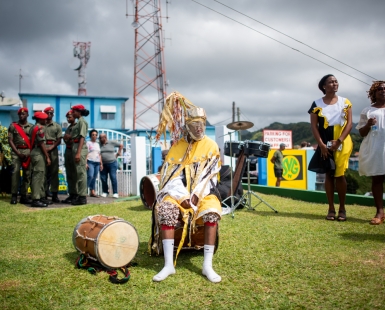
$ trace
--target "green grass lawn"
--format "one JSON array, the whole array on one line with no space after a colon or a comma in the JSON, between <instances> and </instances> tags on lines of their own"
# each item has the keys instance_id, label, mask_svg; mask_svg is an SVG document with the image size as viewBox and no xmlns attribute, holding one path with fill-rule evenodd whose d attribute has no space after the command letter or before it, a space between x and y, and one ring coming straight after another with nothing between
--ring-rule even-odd
<instances>
[{"instance_id":1,"label":"green grass lawn","mask_svg":"<svg viewBox=\"0 0 385 310\"><path fill-rule=\"evenodd\" d=\"M143 207L141 201L131 201L108 204L38 210L19 205L9 205L9 198L0 199L0 309L385 309L385 275L384 271L385 241L385 225L372 226L367 223L375 214L375 208L347 205L347 223L324 221L327 205L307 203L275 196L260 195L278 211L278 215L261 203L255 211L237 210L234 219L229 215L223 216L220 225L220 238L218 251L214 257L214 270L223 277L220 284L211 283L201 275L203 252L181 252L177 262L177 273L160 283L152 283L152 277L163 267L163 258L147 255L147 245L150 234L151 212ZM86 216L95 214L116 215L133 224L139 233L140 245L136 259L138 265L130 268L131 278L128 283L121 285L110 284L107 273L92 275L84 270L75 269L74 263L78 255L72 244L72 232L77 223Z\"/></svg>"}]
</instances>

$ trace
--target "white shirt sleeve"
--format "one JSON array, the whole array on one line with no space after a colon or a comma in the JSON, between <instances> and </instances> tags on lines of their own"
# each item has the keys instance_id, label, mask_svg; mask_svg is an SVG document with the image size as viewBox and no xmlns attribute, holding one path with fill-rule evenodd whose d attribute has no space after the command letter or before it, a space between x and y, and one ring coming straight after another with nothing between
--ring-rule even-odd
<instances>
[{"instance_id":1,"label":"white shirt sleeve","mask_svg":"<svg viewBox=\"0 0 385 310\"><path fill-rule=\"evenodd\" d=\"M366 124L368 120L368 118L367 114L370 109L370 107L365 107L367 108L364 108L360 114L360 119L357 125L356 124L356 129L360 129L364 127Z\"/></svg>"},{"instance_id":2,"label":"white shirt sleeve","mask_svg":"<svg viewBox=\"0 0 385 310\"><path fill-rule=\"evenodd\" d=\"M162 192L166 193L174 199L179 202L181 202L185 199L182 198L188 199L190 196L189 192L187 190L182 181L182 177L180 174L179 176L174 178L175 179L170 180L162 190ZM182 201L180 200L183 199Z\"/></svg>"}]
</instances>

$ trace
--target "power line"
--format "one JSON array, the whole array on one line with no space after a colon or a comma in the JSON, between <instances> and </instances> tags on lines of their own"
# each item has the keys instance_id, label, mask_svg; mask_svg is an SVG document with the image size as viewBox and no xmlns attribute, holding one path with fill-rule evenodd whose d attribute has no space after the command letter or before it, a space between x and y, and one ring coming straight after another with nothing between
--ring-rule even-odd
<instances>
[{"instance_id":1,"label":"power line","mask_svg":"<svg viewBox=\"0 0 385 310\"><path fill-rule=\"evenodd\" d=\"M214 124L211 125L214 126L229 120L230 119L232 119L232 117L230 117L222 121L220 121Z\"/></svg>"},{"instance_id":2,"label":"power line","mask_svg":"<svg viewBox=\"0 0 385 310\"><path fill-rule=\"evenodd\" d=\"M301 51L286 44L255 29L232 18L209 7L198 2L194 0L190 0L216 13L235 22L260 34L287 47L304 55L308 57L340 72L367 85L371 85L343 71L324 62L316 58Z\"/></svg>"},{"instance_id":3,"label":"power line","mask_svg":"<svg viewBox=\"0 0 385 310\"><path fill-rule=\"evenodd\" d=\"M330 58L346 66L363 74L375 80L379 80L367 74L343 62L319 50L290 36L270 26L251 17L219 1L215 0L214 1L246 17L263 25L287 37L299 43L304 45L309 48L320 53L321 54Z\"/></svg>"}]
</instances>

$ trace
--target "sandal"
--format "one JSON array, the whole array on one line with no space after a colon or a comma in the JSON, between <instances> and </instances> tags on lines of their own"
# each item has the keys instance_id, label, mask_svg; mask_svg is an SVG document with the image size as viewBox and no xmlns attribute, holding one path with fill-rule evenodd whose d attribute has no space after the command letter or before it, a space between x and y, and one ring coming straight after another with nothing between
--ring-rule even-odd
<instances>
[{"instance_id":1,"label":"sandal","mask_svg":"<svg viewBox=\"0 0 385 310\"><path fill-rule=\"evenodd\" d=\"M335 220L335 216L336 212L334 211L329 211L326 217L325 218L326 220L333 221Z\"/></svg>"},{"instance_id":2,"label":"sandal","mask_svg":"<svg viewBox=\"0 0 385 310\"><path fill-rule=\"evenodd\" d=\"M346 211L339 211L337 221L343 222L347 220L346 215Z\"/></svg>"},{"instance_id":3,"label":"sandal","mask_svg":"<svg viewBox=\"0 0 385 310\"><path fill-rule=\"evenodd\" d=\"M376 218L376 217L372 219L369 223L371 225L379 225L383 223L385 219L384 217L380 218Z\"/></svg>"}]
</instances>

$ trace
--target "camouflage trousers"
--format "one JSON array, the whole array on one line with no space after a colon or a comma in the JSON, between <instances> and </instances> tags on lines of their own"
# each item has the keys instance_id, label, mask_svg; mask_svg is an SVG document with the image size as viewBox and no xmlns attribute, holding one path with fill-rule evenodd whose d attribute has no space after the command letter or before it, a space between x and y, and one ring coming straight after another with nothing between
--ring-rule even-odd
<instances>
[{"instance_id":1,"label":"camouflage trousers","mask_svg":"<svg viewBox=\"0 0 385 310\"><path fill-rule=\"evenodd\" d=\"M74 143L72 147L72 154L75 166L76 172L76 182L79 196L86 196L88 188L87 187L87 176L86 163L86 159L88 152L86 145L83 145L83 147L80 154L80 162L76 163L75 158L78 148L79 143Z\"/></svg>"},{"instance_id":2,"label":"camouflage trousers","mask_svg":"<svg viewBox=\"0 0 385 310\"><path fill-rule=\"evenodd\" d=\"M13 167L11 183L12 181L11 190L12 195L16 195L18 193L20 177L20 170L22 166L22 162L20 158L13 152L12 153L12 165ZM31 176L31 165L26 169L23 168L22 178L22 182L20 190L20 194L25 196L28 192L28 188L30 184ZM19 149L19 152L25 155L30 155L30 150L28 149Z\"/></svg>"},{"instance_id":3,"label":"camouflage trousers","mask_svg":"<svg viewBox=\"0 0 385 310\"><path fill-rule=\"evenodd\" d=\"M66 148L64 157L65 159L66 176L68 189L69 194L71 194L75 195L78 193L77 186L77 173L75 164L74 159L71 148Z\"/></svg>"},{"instance_id":4,"label":"camouflage trousers","mask_svg":"<svg viewBox=\"0 0 385 310\"><path fill-rule=\"evenodd\" d=\"M45 198L45 193L46 171L46 160L45 156L39 146L38 148L34 147L31 153L31 160L32 178L31 183L32 199L37 200L41 198Z\"/></svg>"},{"instance_id":5,"label":"camouflage trousers","mask_svg":"<svg viewBox=\"0 0 385 310\"><path fill-rule=\"evenodd\" d=\"M46 172L46 185L45 190L47 191L49 190L54 193L57 193L59 189L59 177L58 173L59 169L59 161L58 150L57 148L55 149L49 153L51 161L51 165L47 167Z\"/></svg>"}]
</instances>

